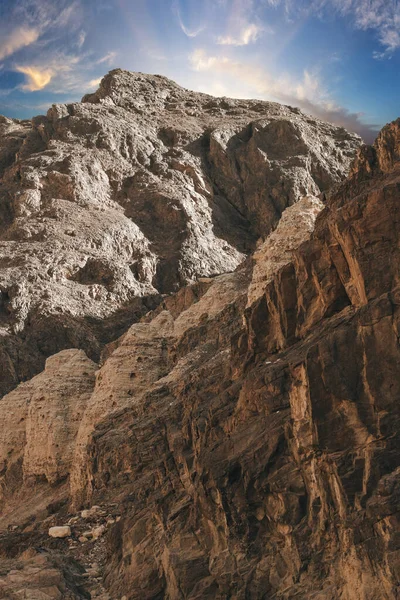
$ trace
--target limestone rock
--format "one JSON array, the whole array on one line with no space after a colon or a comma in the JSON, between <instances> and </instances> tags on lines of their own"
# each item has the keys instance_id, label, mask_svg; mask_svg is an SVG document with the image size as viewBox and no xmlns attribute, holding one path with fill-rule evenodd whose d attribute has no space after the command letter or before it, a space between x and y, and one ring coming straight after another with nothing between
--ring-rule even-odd
<instances>
[{"instance_id":1,"label":"limestone rock","mask_svg":"<svg viewBox=\"0 0 400 600\"><path fill-rule=\"evenodd\" d=\"M263 295L266 285L280 269L291 261L294 251L305 241L309 238L314 229L316 218L325 205L316 197L308 196L301 199L294 205L285 209L277 227L256 250L252 257L254 262L253 273L248 295L248 306Z\"/></svg>"},{"instance_id":2,"label":"limestone rock","mask_svg":"<svg viewBox=\"0 0 400 600\"><path fill-rule=\"evenodd\" d=\"M68 526L56 526L50 528L48 533L50 537L57 538L63 538L70 537L71 535L71 528Z\"/></svg>"},{"instance_id":3,"label":"limestone rock","mask_svg":"<svg viewBox=\"0 0 400 600\"><path fill-rule=\"evenodd\" d=\"M78 347L97 362L104 344L121 335L126 328L159 302L159 293L168 293L196 280L234 270L253 248L258 236L266 236L277 223L283 210L306 194L318 194L345 177L361 139L337 127L312 118L295 109L269 102L220 99L186 90L166 78L116 70L104 77L98 91L78 103L52 106L47 115L33 119L31 124L2 118L0 130L0 356L4 368L0 374L0 394L42 370L45 358L65 348Z\"/></svg>"},{"instance_id":4,"label":"limestone rock","mask_svg":"<svg viewBox=\"0 0 400 600\"><path fill-rule=\"evenodd\" d=\"M21 385L2 399L0 414L0 459L2 467L0 478L3 494L21 484L22 480L45 478L51 484L59 482L69 474L73 454L75 450L75 440L85 408L94 386L96 365L80 350L64 350L47 360L45 371L28 382Z\"/></svg>"},{"instance_id":5,"label":"limestone rock","mask_svg":"<svg viewBox=\"0 0 400 600\"><path fill-rule=\"evenodd\" d=\"M81 512L81 517L84 519L89 519L93 517L97 517L95 516L102 512L100 511L102 510L100 506L94 505L96 506L92 506L90 509L86 509L82 511Z\"/></svg>"}]
</instances>

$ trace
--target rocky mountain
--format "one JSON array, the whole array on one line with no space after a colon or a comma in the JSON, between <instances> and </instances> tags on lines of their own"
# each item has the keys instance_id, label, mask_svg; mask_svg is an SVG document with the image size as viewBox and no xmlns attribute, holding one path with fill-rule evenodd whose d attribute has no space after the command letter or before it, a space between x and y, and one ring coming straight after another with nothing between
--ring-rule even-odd
<instances>
[{"instance_id":1,"label":"rocky mountain","mask_svg":"<svg viewBox=\"0 0 400 600\"><path fill-rule=\"evenodd\" d=\"M1 270L3 391L7 392L0 402L0 598L134 600L266 599L373 600L398 598L400 564L399 527L399 280L400 120L385 127L372 147L362 146L358 137L302 114L296 109L267 102L220 99L187 91L161 77L117 71L105 76L97 92L75 105L57 106L31 123L3 120L0 140L2 249Z\"/></svg>"},{"instance_id":2,"label":"rocky mountain","mask_svg":"<svg viewBox=\"0 0 400 600\"><path fill-rule=\"evenodd\" d=\"M65 348L81 347L92 360L99 360L103 346L123 333L130 324L161 302L160 294L170 293L200 277L207 277L234 270L254 247L258 237L267 235L277 223L284 209L302 196L318 194L344 178L361 139L338 128L301 114L297 109L266 102L222 99L187 91L163 77L129 73L117 69L106 76L95 94L85 97L81 103L53 106L45 117L38 117L27 123L2 118L0 122L0 358L3 368L0 377L0 394L41 371L47 357Z\"/></svg>"}]
</instances>

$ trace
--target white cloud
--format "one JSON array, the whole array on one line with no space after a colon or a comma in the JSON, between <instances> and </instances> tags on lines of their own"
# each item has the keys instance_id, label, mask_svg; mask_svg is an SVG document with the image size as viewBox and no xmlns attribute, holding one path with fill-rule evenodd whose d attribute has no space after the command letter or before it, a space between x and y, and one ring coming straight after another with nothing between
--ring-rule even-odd
<instances>
[{"instance_id":1,"label":"white cloud","mask_svg":"<svg viewBox=\"0 0 400 600\"><path fill-rule=\"evenodd\" d=\"M183 32L186 36L190 38L194 38L198 36L205 28L204 24L200 24L194 28L188 27L184 22L182 18L179 6L178 0L175 0L172 5L172 9L176 16L180 27Z\"/></svg>"},{"instance_id":2,"label":"white cloud","mask_svg":"<svg viewBox=\"0 0 400 600\"><path fill-rule=\"evenodd\" d=\"M83 18L83 12L80 0L57 0L57 3L53 0L20 0L15 3L15 7L12 14L12 18L17 22L21 22L39 29L42 33L51 30L55 31L68 27L69 34L81 29Z\"/></svg>"},{"instance_id":3,"label":"white cloud","mask_svg":"<svg viewBox=\"0 0 400 600\"><path fill-rule=\"evenodd\" d=\"M37 41L40 34L37 29L22 26L13 30L0 41L0 60L6 58L22 48L26 47Z\"/></svg>"},{"instance_id":4,"label":"white cloud","mask_svg":"<svg viewBox=\"0 0 400 600\"><path fill-rule=\"evenodd\" d=\"M282 102L286 104L298 106L304 110L324 120L335 123L359 134L369 142L376 133L374 126L369 126L363 123L361 113L351 113L345 108L335 103L319 78L318 74L305 70L301 78L296 79L286 74L277 76L265 70L246 63L235 61L226 56L209 55L204 49L197 49L190 57L190 62L193 69L199 72L205 72L209 74L207 84L203 86L201 91L212 93L214 84L210 75L217 75L220 90L225 77L230 94L232 94L232 83L236 91L233 95L237 97L255 97Z\"/></svg>"},{"instance_id":5,"label":"white cloud","mask_svg":"<svg viewBox=\"0 0 400 600\"><path fill-rule=\"evenodd\" d=\"M400 47L400 2L396 0L266 0L269 4L275 8L283 6L287 14L292 16L299 13L317 16L333 12L349 19L355 28L366 30L374 30L377 34L378 40L383 47L385 53L379 52L374 53L374 58L381 58L388 56Z\"/></svg>"},{"instance_id":6,"label":"white cloud","mask_svg":"<svg viewBox=\"0 0 400 600\"><path fill-rule=\"evenodd\" d=\"M100 77L100 78L89 81L88 86L90 88L97 88L100 84L102 80L102 77Z\"/></svg>"},{"instance_id":7,"label":"white cloud","mask_svg":"<svg viewBox=\"0 0 400 600\"><path fill-rule=\"evenodd\" d=\"M79 34L78 37L77 44L76 44L78 48L81 48L83 45L85 41L86 37L86 32L82 30Z\"/></svg>"},{"instance_id":8,"label":"white cloud","mask_svg":"<svg viewBox=\"0 0 400 600\"><path fill-rule=\"evenodd\" d=\"M21 85L21 89L28 91L37 91L42 89L46 87L50 82L52 78L53 74L52 70L48 69L43 70L34 66L15 66L15 71L22 73L26 75L27 81L25 84Z\"/></svg>"},{"instance_id":9,"label":"white cloud","mask_svg":"<svg viewBox=\"0 0 400 600\"><path fill-rule=\"evenodd\" d=\"M232 35L222 36L218 37L217 42L220 45L224 45L243 46L257 41L261 35L265 30L264 28L256 24L252 23L245 26L238 32L236 36Z\"/></svg>"},{"instance_id":10,"label":"white cloud","mask_svg":"<svg viewBox=\"0 0 400 600\"><path fill-rule=\"evenodd\" d=\"M109 65L111 65L114 61L117 55L118 54L114 51L110 51L104 56L98 60L97 59L96 64L101 64L105 63Z\"/></svg>"}]
</instances>

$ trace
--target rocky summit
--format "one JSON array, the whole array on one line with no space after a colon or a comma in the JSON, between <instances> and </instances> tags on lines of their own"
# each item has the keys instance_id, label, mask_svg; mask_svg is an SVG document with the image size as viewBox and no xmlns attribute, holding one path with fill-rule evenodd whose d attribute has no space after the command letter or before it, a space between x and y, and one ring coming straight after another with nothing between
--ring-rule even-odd
<instances>
[{"instance_id":1,"label":"rocky summit","mask_svg":"<svg viewBox=\"0 0 400 600\"><path fill-rule=\"evenodd\" d=\"M400 598L400 333L400 120L384 127L373 146L365 146L359 137L286 106L268 102L217 98L185 90L164 77L114 70L104 77L98 90L74 104L57 105L31 122L0 118L0 391L0 598L40 600L269 600L388 600Z\"/></svg>"}]
</instances>

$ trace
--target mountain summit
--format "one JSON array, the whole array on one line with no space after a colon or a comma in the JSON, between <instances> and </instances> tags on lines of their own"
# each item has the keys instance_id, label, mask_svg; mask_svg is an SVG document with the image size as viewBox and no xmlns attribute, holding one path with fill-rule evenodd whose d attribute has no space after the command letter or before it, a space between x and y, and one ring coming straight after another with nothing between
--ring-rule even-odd
<instances>
[{"instance_id":1,"label":"mountain summit","mask_svg":"<svg viewBox=\"0 0 400 600\"><path fill-rule=\"evenodd\" d=\"M361 140L356 136L300 113L297 109L266 102L221 99L185 90L164 77L115 70L104 77L97 93L84 97L81 103L52 106L46 116L23 122L2 118L0 125L0 193L2 200L0 216L0 355L5 366L0 376L0 391L4 392L43 369L45 357L66 347L82 347L93 360L98 360L102 346L157 302L157 295L171 292L199 278L234 270L254 248L257 238L266 236L276 226L283 211L304 195L316 195L343 179Z\"/></svg>"}]
</instances>

